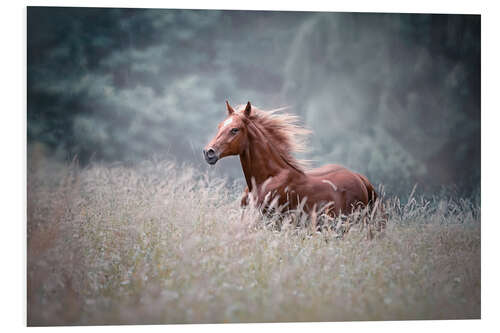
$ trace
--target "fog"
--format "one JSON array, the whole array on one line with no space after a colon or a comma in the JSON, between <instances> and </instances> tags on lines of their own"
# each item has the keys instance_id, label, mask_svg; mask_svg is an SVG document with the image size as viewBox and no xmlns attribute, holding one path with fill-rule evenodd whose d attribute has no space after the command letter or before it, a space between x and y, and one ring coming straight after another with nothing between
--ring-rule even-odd
<instances>
[{"instance_id":1,"label":"fog","mask_svg":"<svg viewBox=\"0 0 500 333\"><path fill-rule=\"evenodd\" d=\"M480 184L480 15L443 15L238 11L153 10L29 7L27 24L28 42L28 152L41 148L52 158L64 160L77 155L82 166L93 161L130 163L157 157L175 159L179 164L188 163L203 171L212 168L202 158L201 149L215 133L217 124L225 117L224 99L238 105L249 101L265 110L290 105L289 112L300 115L305 126L312 130L309 151L298 157L313 160L313 166L336 162L365 174L376 184L383 184L389 193L409 193L415 183L425 193L438 193L445 187L468 197L478 192ZM243 181L239 159L233 157L220 160L215 167L216 174Z\"/></svg>"}]
</instances>

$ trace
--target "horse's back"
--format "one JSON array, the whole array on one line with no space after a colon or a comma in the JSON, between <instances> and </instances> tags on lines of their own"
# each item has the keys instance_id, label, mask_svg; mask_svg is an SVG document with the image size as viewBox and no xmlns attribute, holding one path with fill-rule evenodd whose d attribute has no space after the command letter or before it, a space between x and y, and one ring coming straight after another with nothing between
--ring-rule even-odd
<instances>
[{"instance_id":1,"label":"horse's back","mask_svg":"<svg viewBox=\"0 0 500 333\"><path fill-rule=\"evenodd\" d=\"M329 164L321 167L308 170L305 173L310 176L323 176L332 173L342 170L347 170L344 166L336 164Z\"/></svg>"}]
</instances>

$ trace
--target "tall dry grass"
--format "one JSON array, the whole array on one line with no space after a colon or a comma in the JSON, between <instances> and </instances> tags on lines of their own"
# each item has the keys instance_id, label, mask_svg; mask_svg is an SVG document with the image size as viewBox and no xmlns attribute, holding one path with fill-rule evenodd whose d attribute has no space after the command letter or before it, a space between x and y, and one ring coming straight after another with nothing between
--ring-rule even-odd
<instances>
[{"instance_id":1,"label":"tall dry grass","mask_svg":"<svg viewBox=\"0 0 500 333\"><path fill-rule=\"evenodd\" d=\"M478 203L450 198L418 199L413 195L404 205L396 198L386 198L385 205L388 221L383 231L377 233L375 220L366 215L336 221L342 228L324 228L320 233L298 213L288 218L262 217L257 210L248 209L244 215L239 207L239 190L207 174L198 175L194 169L164 161L150 161L134 167L95 165L81 169L75 164L64 166L45 159L31 157L28 169L28 325L52 325L135 324L306 321L388 320L480 318L480 209ZM350 224L351 230L343 235L338 231Z\"/></svg>"}]
</instances>

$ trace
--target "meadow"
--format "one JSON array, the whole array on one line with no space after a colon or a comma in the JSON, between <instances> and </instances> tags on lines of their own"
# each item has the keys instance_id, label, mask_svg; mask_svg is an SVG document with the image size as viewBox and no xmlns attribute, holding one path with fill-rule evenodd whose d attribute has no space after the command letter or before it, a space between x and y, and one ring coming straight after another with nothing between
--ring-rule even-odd
<instances>
[{"instance_id":1,"label":"meadow","mask_svg":"<svg viewBox=\"0 0 500 333\"><path fill-rule=\"evenodd\" d=\"M312 222L299 213L290 217L263 216L258 210L249 208L244 211L238 206L242 189L208 173L201 174L192 167L163 160L153 160L133 165L95 163L81 168L76 162L64 164L41 158L29 158L27 185L27 285L28 326L63 325L140 324L385 320L480 318L481 301L480 250L480 201L446 196L424 197L413 193L405 203L395 197L386 196L383 201L388 219L380 231L378 217L367 214L331 221L334 227L317 231ZM347 224L350 232L341 233Z\"/></svg>"}]
</instances>

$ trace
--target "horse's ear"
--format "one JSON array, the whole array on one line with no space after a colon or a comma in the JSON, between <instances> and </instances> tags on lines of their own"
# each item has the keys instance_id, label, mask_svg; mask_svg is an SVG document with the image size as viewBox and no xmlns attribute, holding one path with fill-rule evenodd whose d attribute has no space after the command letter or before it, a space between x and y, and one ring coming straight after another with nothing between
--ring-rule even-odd
<instances>
[{"instance_id":1,"label":"horse's ear","mask_svg":"<svg viewBox=\"0 0 500 333\"><path fill-rule=\"evenodd\" d=\"M230 106L228 101L226 99L226 106L228 113L228 115L232 115L234 113L234 109Z\"/></svg>"},{"instance_id":2,"label":"horse's ear","mask_svg":"<svg viewBox=\"0 0 500 333\"><path fill-rule=\"evenodd\" d=\"M250 116L252 107L250 102L249 100L245 108L244 113L245 116L248 117Z\"/></svg>"}]
</instances>

